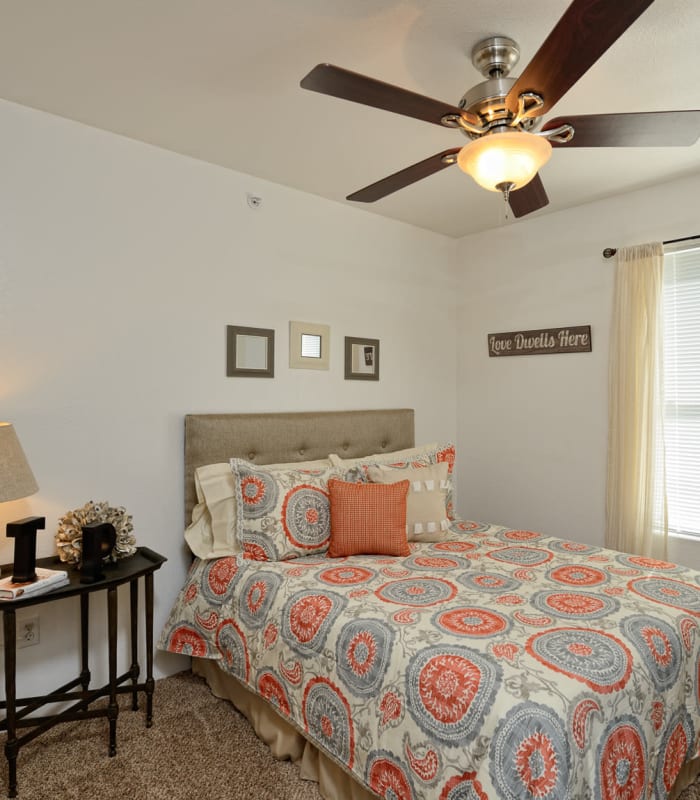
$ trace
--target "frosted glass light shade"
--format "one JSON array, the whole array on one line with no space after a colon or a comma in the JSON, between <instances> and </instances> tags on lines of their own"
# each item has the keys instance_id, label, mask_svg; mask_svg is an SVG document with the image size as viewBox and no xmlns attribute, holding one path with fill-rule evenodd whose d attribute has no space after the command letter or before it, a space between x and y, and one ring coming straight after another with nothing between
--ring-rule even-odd
<instances>
[{"instance_id":1,"label":"frosted glass light shade","mask_svg":"<svg viewBox=\"0 0 700 800\"><path fill-rule=\"evenodd\" d=\"M458 166L468 174L482 187L491 191L501 191L497 184L512 184L511 189L516 190L524 186L533 179L539 170L550 159L552 148L547 139L525 132L508 131L508 132L490 134L474 140L461 149L457 158Z\"/></svg>"},{"instance_id":2,"label":"frosted glass light shade","mask_svg":"<svg viewBox=\"0 0 700 800\"><path fill-rule=\"evenodd\" d=\"M0 502L4 502L24 498L38 491L38 486L15 432L13 425L6 422L0 422Z\"/></svg>"}]
</instances>

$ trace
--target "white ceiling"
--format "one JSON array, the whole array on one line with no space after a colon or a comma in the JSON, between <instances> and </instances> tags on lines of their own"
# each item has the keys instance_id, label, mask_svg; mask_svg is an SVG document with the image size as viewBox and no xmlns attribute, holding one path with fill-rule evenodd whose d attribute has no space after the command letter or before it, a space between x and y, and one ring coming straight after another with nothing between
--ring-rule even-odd
<instances>
[{"instance_id":1,"label":"white ceiling","mask_svg":"<svg viewBox=\"0 0 700 800\"><path fill-rule=\"evenodd\" d=\"M465 90L482 80L468 57L475 42L491 34L509 35L521 45L521 62L512 72L517 77L567 7L566 0L139 0L0 0L0 97L341 202L347 194L440 151L467 142L459 132L301 89L298 81L318 62L329 62L456 105ZM700 10L697 0L657 0L547 115L700 109ZM700 171L700 143L688 148L558 149L541 172L551 202L542 214ZM374 203L359 208L455 237L505 224L501 196L480 189L454 166Z\"/></svg>"}]
</instances>

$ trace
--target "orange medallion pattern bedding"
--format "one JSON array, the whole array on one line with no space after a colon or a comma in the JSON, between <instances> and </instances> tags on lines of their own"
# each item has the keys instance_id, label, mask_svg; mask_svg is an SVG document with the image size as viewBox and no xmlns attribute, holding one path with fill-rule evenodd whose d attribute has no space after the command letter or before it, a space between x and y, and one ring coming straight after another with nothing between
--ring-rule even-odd
<instances>
[{"instance_id":1,"label":"orange medallion pattern bedding","mask_svg":"<svg viewBox=\"0 0 700 800\"><path fill-rule=\"evenodd\" d=\"M212 659L267 701L366 786L383 797L404 800L553 800L666 798L683 763L698 754L700 727L700 573L680 566L522 531L454 520L444 542L411 543L408 557L352 556L340 559L318 555L281 562L255 562L239 556L195 562L160 638L161 649Z\"/></svg>"}]
</instances>

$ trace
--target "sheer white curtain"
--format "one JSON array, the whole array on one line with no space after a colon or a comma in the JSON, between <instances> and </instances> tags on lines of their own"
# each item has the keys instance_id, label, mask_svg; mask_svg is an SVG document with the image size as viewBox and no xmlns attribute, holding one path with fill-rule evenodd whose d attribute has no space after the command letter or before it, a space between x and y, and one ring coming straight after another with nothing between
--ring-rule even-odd
<instances>
[{"instance_id":1,"label":"sheer white curtain","mask_svg":"<svg viewBox=\"0 0 700 800\"><path fill-rule=\"evenodd\" d=\"M658 458L663 459L663 332L662 305L664 255L662 243L653 243L617 250L609 370L609 413L606 524L606 547L665 560L667 553L667 528L666 499L665 484L664 470L657 470Z\"/></svg>"}]
</instances>

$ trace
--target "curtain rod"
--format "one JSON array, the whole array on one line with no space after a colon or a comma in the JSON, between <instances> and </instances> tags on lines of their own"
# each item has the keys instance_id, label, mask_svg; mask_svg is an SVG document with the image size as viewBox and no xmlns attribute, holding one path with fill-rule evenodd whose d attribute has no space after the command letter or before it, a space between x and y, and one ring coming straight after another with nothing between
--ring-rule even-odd
<instances>
[{"instance_id":1,"label":"curtain rod","mask_svg":"<svg viewBox=\"0 0 700 800\"><path fill-rule=\"evenodd\" d=\"M663 245L665 245L687 241L695 240L700 239L700 235L694 235L692 236L684 237L671 240L667 240L662 242ZM607 259L612 257L617 253L617 249L613 248L607 248L603 250L603 256Z\"/></svg>"}]
</instances>

